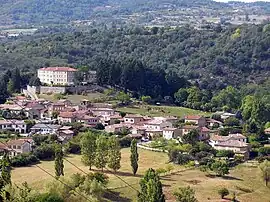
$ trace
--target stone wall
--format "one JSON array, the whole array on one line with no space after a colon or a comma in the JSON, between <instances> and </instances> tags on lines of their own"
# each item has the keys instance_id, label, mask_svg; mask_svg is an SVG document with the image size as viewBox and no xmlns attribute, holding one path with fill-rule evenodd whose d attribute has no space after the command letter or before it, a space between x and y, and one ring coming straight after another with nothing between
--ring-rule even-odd
<instances>
[{"instance_id":1,"label":"stone wall","mask_svg":"<svg viewBox=\"0 0 270 202\"><path fill-rule=\"evenodd\" d=\"M40 86L40 92L41 94L54 93L59 93L63 94L66 93L67 87L58 87L44 86Z\"/></svg>"}]
</instances>

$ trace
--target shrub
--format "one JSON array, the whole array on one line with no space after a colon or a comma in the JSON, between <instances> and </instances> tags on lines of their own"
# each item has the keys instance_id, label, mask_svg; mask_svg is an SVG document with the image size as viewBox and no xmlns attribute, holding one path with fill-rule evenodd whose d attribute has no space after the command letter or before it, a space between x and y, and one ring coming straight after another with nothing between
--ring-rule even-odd
<instances>
[{"instance_id":1,"label":"shrub","mask_svg":"<svg viewBox=\"0 0 270 202\"><path fill-rule=\"evenodd\" d=\"M167 170L163 168L159 168L157 170L156 168L156 172L160 175L161 174L163 174L167 172Z\"/></svg>"},{"instance_id":2,"label":"shrub","mask_svg":"<svg viewBox=\"0 0 270 202\"><path fill-rule=\"evenodd\" d=\"M216 157L225 157L232 158L234 156L234 152L230 150L220 150L216 153Z\"/></svg>"},{"instance_id":3,"label":"shrub","mask_svg":"<svg viewBox=\"0 0 270 202\"><path fill-rule=\"evenodd\" d=\"M132 139L131 137L127 136L124 137L119 140L119 143L122 148L123 147L130 147Z\"/></svg>"},{"instance_id":4,"label":"shrub","mask_svg":"<svg viewBox=\"0 0 270 202\"><path fill-rule=\"evenodd\" d=\"M38 159L42 160L47 159L53 159L55 154L54 145L52 144L44 144L39 147L38 147L33 151L33 155L35 155Z\"/></svg>"},{"instance_id":5,"label":"shrub","mask_svg":"<svg viewBox=\"0 0 270 202\"><path fill-rule=\"evenodd\" d=\"M270 147L260 147L258 150L258 154L260 157L265 156L269 156L270 154Z\"/></svg>"},{"instance_id":6,"label":"shrub","mask_svg":"<svg viewBox=\"0 0 270 202\"><path fill-rule=\"evenodd\" d=\"M226 196L230 194L229 193L228 189L224 188L223 188L219 190L218 191L219 196L220 195L222 199Z\"/></svg>"},{"instance_id":7,"label":"shrub","mask_svg":"<svg viewBox=\"0 0 270 202\"><path fill-rule=\"evenodd\" d=\"M81 148L79 143L74 143L76 142L69 141L65 146L65 151L66 153L79 154L81 152Z\"/></svg>"},{"instance_id":8,"label":"shrub","mask_svg":"<svg viewBox=\"0 0 270 202\"><path fill-rule=\"evenodd\" d=\"M36 163L40 161L39 160L35 155L28 153L23 153L25 154L20 154L11 159L11 165L14 167L19 167L31 165Z\"/></svg>"},{"instance_id":9,"label":"shrub","mask_svg":"<svg viewBox=\"0 0 270 202\"><path fill-rule=\"evenodd\" d=\"M88 180L92 181L95 180L105 186L107 185L109 181L108 180L108 176L103 173L97 172L93 173L91 173L86 176L90 179Z\"/></svg>"}]
</instances>

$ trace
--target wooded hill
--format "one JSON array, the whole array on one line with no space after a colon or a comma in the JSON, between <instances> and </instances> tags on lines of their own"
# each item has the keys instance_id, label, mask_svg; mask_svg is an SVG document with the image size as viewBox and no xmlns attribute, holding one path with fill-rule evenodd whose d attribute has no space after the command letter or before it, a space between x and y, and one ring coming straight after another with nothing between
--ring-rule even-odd
<instances>
[{"instance_id":1,"label":"wooded hill","mask_svg":"<svg viewBox=\"0 0 270 202\"><path fill-rule=\"evenodd\" d=\"M135 0L137 1L129 0L78 0L74 1L70 0L61 1L57 0L0 0L0 25L32 25L57 24L68 23L75 20L85 20L90 19L96 22L100 21L100 17L107 22L111 22L115 19L119 20L124 15L131 15L137 13L145 14L149 11L156 11L183 8L201 8L201 13L216 13L217 9L220 13L232 11L236 6L244 10L248 9L250 14L257 14L262 15L270 12L270 4L265 2L247 4L234 2L229 4L221 3L210 0ZM109 21L105 20L109 18Z\"/></svg>"},{"instance_id":2,"label":"wooded hill","mask_svg":"<svg viewBox=\"0 0 270 202\"><path fill-rule=\"evenodd\" d=\"M92 69L96 69L100 60L108 58L117 62L130 58L141 61L147 68L154 69L161 69L167 72L175 72L180 76L184 76L189 80L198 83L201 88L205 89L218 90L223 88L228 85L238 86L249 83L260 83L270 76L270 25L248 26L244 25L239 27L233 27L229 29L223 30L219 27L212 31L206 30L196 30L189 27L185 27L173 29L157 28L155 27L150 30L145 28L136 27L132 27L120 29L103 29L98 30L94 28L87 32L78 32L54 34L47 34L48 30L43 33L39 33L29 39L29 37L16 40L12 40L1 44L0 49L0 69L5 70L17 67L23 71L33 72L32 70L43 66L58 65L88 66Z\"/></svg>"}]
</instances>

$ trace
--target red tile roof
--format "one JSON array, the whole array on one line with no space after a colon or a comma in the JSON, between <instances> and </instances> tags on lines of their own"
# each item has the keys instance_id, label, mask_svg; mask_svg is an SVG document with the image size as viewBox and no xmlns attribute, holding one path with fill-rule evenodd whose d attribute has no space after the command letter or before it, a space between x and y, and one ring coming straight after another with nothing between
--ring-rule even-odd
<instances>
[{"instance_id":1,"label":"red tile roof","mask_svg":"<svg viewBox=\"0 0 270 202\"><path fill-rule=\"evenodd\" d=\"M11 140L6 143L9 145L22 145L26 142L28 142L28 140L26 139L13 139L15 140Z\"/></svg>"},{"instance_id":2,"label":"red tile roof","mask_svg":"<svg viewBox=\"0 0 270 202\"><path fill-rule=\"evenodd\" d=\"M47 71L55 71L70 72L74 72L78 70L70 67L44 67L46 68L42 68L38 70Z\"/></svg>"},{"instance_id":3,"label":"red tile roof","mask_svg":"<svg viewBox=\"0 0 270 202\"><path fill-rule=\"evenodd\" d=\"M186 117L185 115L185 119L193 120L197 120L201 118L202 118L202 116L196 115L187 115Z\"/></svg>"}]
</instances>

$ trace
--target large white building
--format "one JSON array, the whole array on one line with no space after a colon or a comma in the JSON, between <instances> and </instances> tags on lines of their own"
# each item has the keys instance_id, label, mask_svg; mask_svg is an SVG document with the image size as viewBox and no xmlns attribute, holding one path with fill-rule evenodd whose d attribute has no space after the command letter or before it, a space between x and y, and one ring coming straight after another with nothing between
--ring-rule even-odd
<instances>
[{"instance_id":1,"label":"large white building","mask_svg":"<svg viewBox=\"0 0 270 202\"><path fill-rule=\"evenodd\" d=\"M77 70L73 68L67 67L45 67L47 68L42 68L38 70L38 78L40 79L41 83L50 84L54 84L69 85L73 85L74 83L74 75Z\"/></svg>"}]
</instances>

